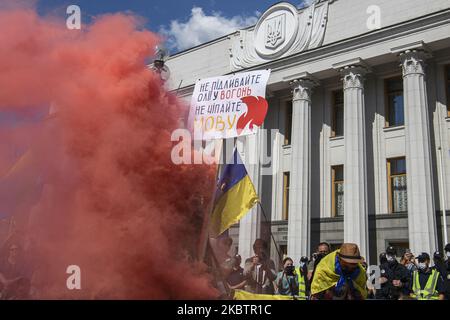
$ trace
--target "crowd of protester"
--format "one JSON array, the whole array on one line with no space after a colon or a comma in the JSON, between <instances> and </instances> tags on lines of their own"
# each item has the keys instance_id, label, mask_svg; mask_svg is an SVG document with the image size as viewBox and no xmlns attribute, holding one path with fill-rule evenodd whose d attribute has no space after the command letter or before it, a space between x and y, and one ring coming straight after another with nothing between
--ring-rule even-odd
<instances>
[{"instance_id":1,"label":"crowd of protester","mask_svg":"<svg viewBox=\"0 0 450 320\"><path fill-rule=\"evenodd\" d=\"M394 300L450 300L450 243L445 246L444 252L437 251L431 256L424 252L416 256L408 248L402 256L397 256L397 249L391 246L379 255L378 271L380 275L368 278L368 267L356 244L348 243L343 244L338 250L332 251L330 245L325 242L319 244L316 251L309 257L303 256L299 261L295 261L289 257L284 257L277 271L274 261L268 256L268 245L263 239L257 239L253 244L254 255L246 259L242 267L242 257L237 254L230 256L222 257L221 264L224 279L230 289L239 289L254 294L278 295L291 296L295 299L320 300L356 300L371 299ZM232 241L228 236L218 241L225 243L223 250L231 249Z\"/></svg>"},{"instance_id":2,"label":"crowd of protester","mask_svg":"<svg viewBox=\"0 0 450 320\"><path fill-rule=\"evenodd\" d=\"M270 257L267 242L258 238L253 245L254 254L243 262L241 256L236 253L231 255L232 241L231 237L223 237L216 240L216 257L220 265L221 274L227 288L232 291L239 290L254 294L289 296L295 299L326 300L357 300L368 299L401 300L411 299L426 300L450 300L450 244L445 245L444 252L435 251L432 256L424 252L416 256L410 250L406 250L401 256L397 256L397 249L391 246L379 255L379 277L372 282L367 280L368 267L356 244L344 243L338 250L333 251L327 242L320 243L311 257L303 256L298 262L286 256L280 261L278 271L275 263ZM22 249L18 242L6 241L0 248L0 300L29 299L32 291L30 280Z\"/></svg>"}]
</instances>

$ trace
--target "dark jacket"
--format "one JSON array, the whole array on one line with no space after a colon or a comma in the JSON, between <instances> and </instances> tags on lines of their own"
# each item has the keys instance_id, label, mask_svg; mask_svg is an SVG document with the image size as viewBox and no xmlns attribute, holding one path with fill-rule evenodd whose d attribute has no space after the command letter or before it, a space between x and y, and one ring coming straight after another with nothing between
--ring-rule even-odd
<instances>
[{"instance_id":1,"label":"dark jacket","mask_svg":"<svg viewBox=\"0 0 450 320\"><path fill-rule=\"evenodd\" d=\"M399 299L401 295L409 295L411 288L411 281L410 274L407 268L395 260L391 263L387 262L380 265L381 277L385 277L389 280L381 285L381 288L377 290L376 294L376 298L379 299L395 300ZM402 287L395 287L392 283L393 280L399 280L403 283Z\"/></svg>"},{"instance_id":2,"label":"dark jacket","mask_svg":"<svg viewBox=\"0 0 450 320\"><path fill-rule=\"evenodd\" d=\"M438 268L438 270L441 274L442 277L444 281L445 293L445 298L446 300L450 300L450 259L448 259L443 265Z\"/></svg>"}]
</instances>

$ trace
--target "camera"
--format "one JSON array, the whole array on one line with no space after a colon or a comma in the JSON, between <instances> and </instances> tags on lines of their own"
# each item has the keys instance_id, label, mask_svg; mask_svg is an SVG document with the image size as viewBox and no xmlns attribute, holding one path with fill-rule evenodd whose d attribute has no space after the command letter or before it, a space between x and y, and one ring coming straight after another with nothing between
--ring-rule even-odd
<instances>
[{"instance_id":1,"label":"camera","mask_svg":"<svg viewBox=\"0 0 450 320\"><path fill-rule=\"evenodd\" d=\"M320 253L316 253L315 258L315 260L321 260L325 255L326 254Z\"/></svg>"},{"instance_id":2,"label":"camera","mask_svg":"<svg viewBox=\"0 0 450 320\"><path fill-rule=\"evenodd\" d=\"M288 275L293 275L295 270L295 267L293 266L286 266L285 269L285 273Z\"/></svg>"}]
</instances>

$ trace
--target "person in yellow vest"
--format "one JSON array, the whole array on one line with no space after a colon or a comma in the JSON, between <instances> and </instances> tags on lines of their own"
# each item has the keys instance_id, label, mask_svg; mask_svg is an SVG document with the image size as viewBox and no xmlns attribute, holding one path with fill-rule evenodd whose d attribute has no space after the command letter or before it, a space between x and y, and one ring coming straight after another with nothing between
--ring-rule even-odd
<instances>
[{"instance_id":1,"label":"person in yellow vest","mask_svg":"<svg viewBox=\"0 0 450 320\"><path fill-rule=\"evenodd\" d=\"M359 249L357 245L352 243L344 243L340 249L329 254L321 260L316 269L311 286L311 300L363 300L367 298L367 277L366 272L362 265L363 259L360 255Z\"/></svg>"},{"instance_id":2,"label":"person in yellow vest","mask_svg":"<svg viewBox=\"0 0 450 320\"><path fill-rule=\"evenodd\" d=\"M306 299L309 297L310 287L308 279L308 261L309 261L308 257L304 256L302 257L301 257L299 266L295 269L298 280L299 289L298 296L301 299Z\"/></svg>"},{"instance_id":3,"label":"person in yellow vest","mask_svg":"<svg viewBox=\"0 0 450 320\"><path fill-rule=\"evenodd\" d=\"M430 256L426 253L421 253L417 258L418 262L417 266L418 270L413 272L412 277L412 290L411 297L417 300L444 300L444 296L445 292L444 283L441 277L439 272L435 269L430 269Z\"/></svg>"}]
</instances>

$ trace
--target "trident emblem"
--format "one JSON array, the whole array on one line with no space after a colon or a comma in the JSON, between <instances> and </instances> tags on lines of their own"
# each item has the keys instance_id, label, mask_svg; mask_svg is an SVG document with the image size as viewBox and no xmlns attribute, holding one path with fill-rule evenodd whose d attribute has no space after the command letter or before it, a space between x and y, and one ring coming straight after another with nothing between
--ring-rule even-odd
<instances>
[{"instance_id":1,"label":"trident emblem","mask_svg":"<svg viewBox=\"0 0 450 320\"><path fill-rule=\"evenodd\" d=\"M271 49L275 49L281 45L285 40L286 16L286 14L282 14L269 19L268 18L266 25L266 41L265 47Z\"/></svg>"}]
</instances>

